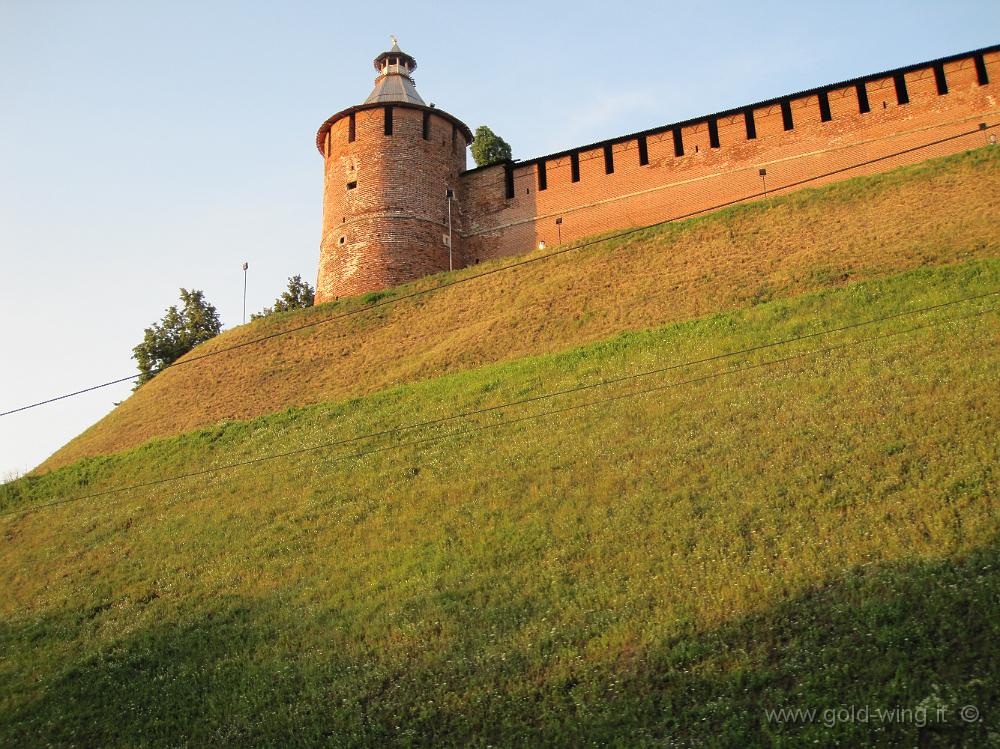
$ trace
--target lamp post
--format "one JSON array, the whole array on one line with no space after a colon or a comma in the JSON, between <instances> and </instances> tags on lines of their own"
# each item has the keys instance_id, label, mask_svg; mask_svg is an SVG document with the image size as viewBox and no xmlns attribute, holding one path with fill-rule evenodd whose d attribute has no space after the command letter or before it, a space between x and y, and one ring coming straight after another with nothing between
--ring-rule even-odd
<instances>
[{"instance_id":1,"label":"lamp post","mask_svg":"<svg viewBox=\"0 0 1000 749\"><path fill-rule=\"evenodd\" d=\"M765 168L759 168L759 176L761 177L763 186L763 197L767 197L766 176L767 173Z\"/></svg>"},{"instance_id":2,"label":"lamp post","mask_svg":"<svg viewBox=\"0 0 1000 749\"><path fill-rule=\"evenodd\" d=\"M242 266L244 273L243 303L243 322L245 325L246 319L246 302L247 280L248 262L245 261Z\"/></svg>"},{"instance_id":3,"label":"lamp post","mask_svg":"<svg viewBox=\"0 0 1000 749\"><path fill-rule=\"evenodd\" d=\"M562 217L558 217L554 220L556 225L558 234L558 244L562 245L561 244L561 233Z\"/></svg>"},{"instance_id":4,"label":"lamp post","mask_svg":"<svg viewBox=\"0 0 1000 749\"><path fill-rule=\"evenodd\" d=\"M449 261L449 271L453 270L452 232L452 201L454 197L454 191L448 187L446 190L447 206L448 228L448 239Z\"/></svg>"}]
</instances>

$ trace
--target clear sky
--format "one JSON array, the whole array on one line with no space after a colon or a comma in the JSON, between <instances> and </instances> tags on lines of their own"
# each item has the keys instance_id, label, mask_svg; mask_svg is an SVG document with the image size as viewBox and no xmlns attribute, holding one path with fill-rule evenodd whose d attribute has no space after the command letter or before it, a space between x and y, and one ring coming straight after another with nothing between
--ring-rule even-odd
<instances>
[{"instance_id":1,"label":"clear sky","mask_svg":"<svg viewBox=\"0 0 1000 749\"><path fill-rule=\"evenodd\" d=\"M993 0L839 2L481 2L388 3L286 2L0 0L0 312L3 329L0 411L134 372L131 349L184 287L203 289L228 328L242 322L242 261L250 261L248 311L270 304L293 273L315 281L321 215L322 161L314 146L315 131L326 117L367 97L375 74L370 61L397 35L403 49L417 58L416 84L421 95L473 127L486 123L512 144L515 158L527 158L844 79L1000 42L1000 2ZM0 419L0 477L31 468L129 394L125 384Z\"/></svg>"}]
</instances>

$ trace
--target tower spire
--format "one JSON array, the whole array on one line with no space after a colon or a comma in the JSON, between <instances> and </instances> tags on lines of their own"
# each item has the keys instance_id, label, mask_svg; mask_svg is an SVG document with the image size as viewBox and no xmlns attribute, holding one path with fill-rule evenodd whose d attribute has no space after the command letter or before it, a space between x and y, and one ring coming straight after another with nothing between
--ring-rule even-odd
<instances>
[{"instance_id":1,"label":"tower spire","mask_svg":"<svg viewBox=\"0 0 1000 749\"><path fill-rule=\"evenodd\" d=\"M374 65L379 74L375 81L375 87L364 104L402 102L422 105L426 105L416 90L411 74L417 66L416 60L410 55L402 51L395 36L390 36L392 47L375 58Z\"/></svg>"}]
</instances>

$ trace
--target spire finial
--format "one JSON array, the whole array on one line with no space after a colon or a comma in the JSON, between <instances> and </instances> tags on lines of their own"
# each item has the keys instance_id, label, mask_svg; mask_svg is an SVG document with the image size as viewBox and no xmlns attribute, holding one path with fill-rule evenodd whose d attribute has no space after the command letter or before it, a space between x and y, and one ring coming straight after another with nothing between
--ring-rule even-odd
<instances>
[{"instance_id":1,"label":"spire finial","mask_svg":"<svg viewBox=\"0 0 1000 749\"><path fill-rule=\"evenodd\" d=\"M394 35L390 35L390 39L393 45L398 45L398 40L396 36Z\"/></svg>"}]
</instances>

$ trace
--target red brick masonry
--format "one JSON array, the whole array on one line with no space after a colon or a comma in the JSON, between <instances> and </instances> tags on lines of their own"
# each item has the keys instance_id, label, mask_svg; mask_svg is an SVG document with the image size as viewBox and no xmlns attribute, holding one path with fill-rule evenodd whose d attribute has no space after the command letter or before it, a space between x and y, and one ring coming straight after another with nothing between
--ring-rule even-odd
<instances>
[{"instance_id":1,"label":"red brick masonry","mask_svg":"<svg viewBox=\"0 0 1000 749\"><path fill-rule=\"evenodd\" d=\"M552 245L615 229L646 225L781 190L849 178L980 146L1000 132L1000 50L997 46L801 93L524 162L464 171L468 128L441 110L400 105L392 107L392 135L386 135L384 107L353 108L328 120L318 139L326 161L323 234L316 302L390 286L448 268L446 188L454 188L453 243L455 267L531 251L542 241ZM351 116L355 121L353 143L349 138Z\"/></svg>"},{"instance_id":2,"label":"red brick masonry","mask_svg":"<svg viewBox=\"0 0 1000 749\"><path fill-rule=\"evenodd\" d=\"M387 287L449 268L446 189L458 190L471 132L451 117L427 107L397 104L391 107L391 135L386 135L386 107L379 105L356 107L330 119L319 134L325 158L323 231L316 298L317 303L344 296ZM453 203L454 266L461 266L461 218L457 203Z\"/></svg>"}]
</instances>

